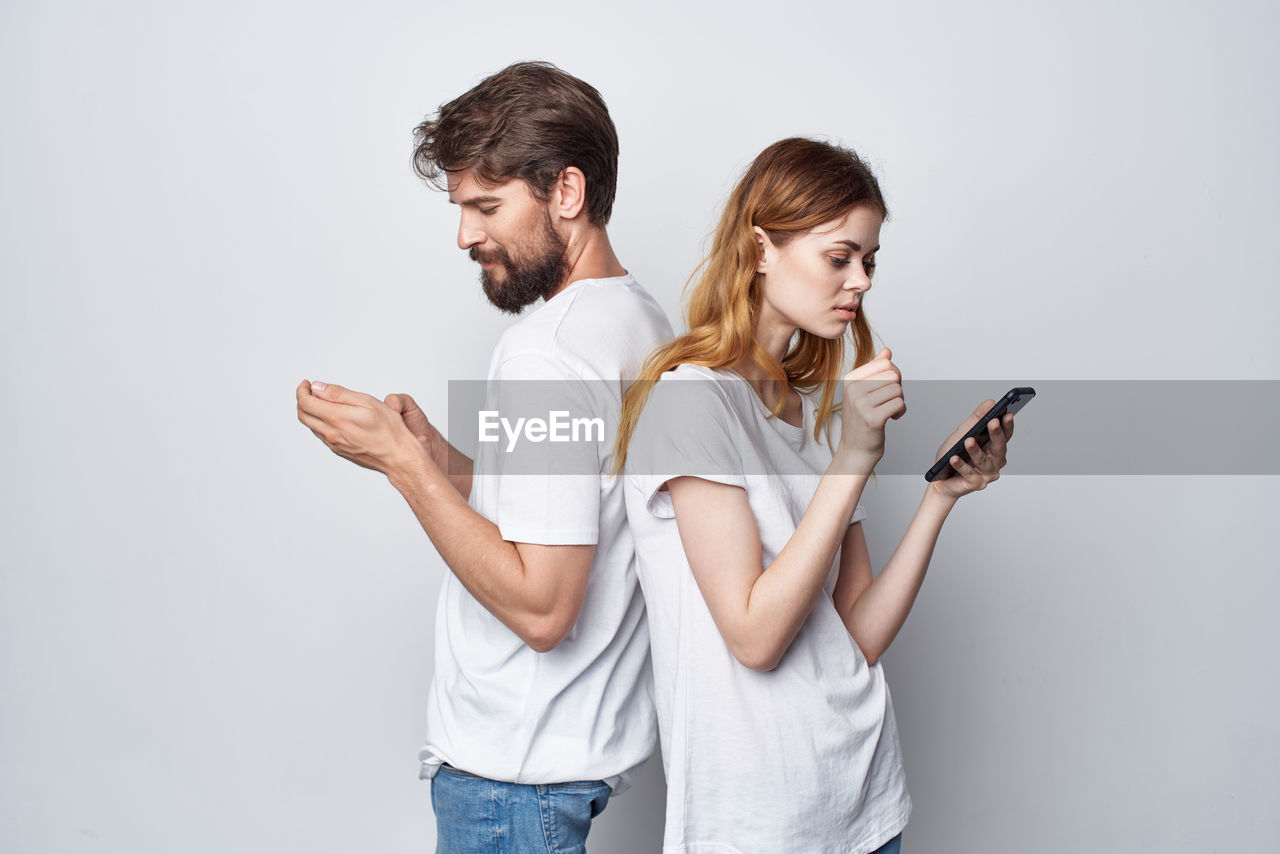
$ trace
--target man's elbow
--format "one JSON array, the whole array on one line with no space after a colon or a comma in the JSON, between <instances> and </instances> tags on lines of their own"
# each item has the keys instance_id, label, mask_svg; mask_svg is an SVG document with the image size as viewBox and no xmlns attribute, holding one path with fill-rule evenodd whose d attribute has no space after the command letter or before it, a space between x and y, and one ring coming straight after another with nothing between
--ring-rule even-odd
<instances>
[{"instance_id":1,"label":"man's elbow","mask_svg":"<svg viewBox=\"0 0 1280 854\"><path fill-rule=\"evenodd\" d=\"M776 668L781 660L784 650L777 650L758 643L739 642L729 644L730 651L738 662L752 670L759 672L769 672Z\"/></svg>"},{"instance_id":2,"label":"man's elbow","mask_svg":"<svg viewBox=\"0 0 1280 854\"><path fill-rule=\"evenodd\" d=\"M569 634L576 620L566 618L562 615L550 614L530 617L526 620L518 633L527 646L539 653L546 653L555 649Z\"/></svg>"}]
</instances>

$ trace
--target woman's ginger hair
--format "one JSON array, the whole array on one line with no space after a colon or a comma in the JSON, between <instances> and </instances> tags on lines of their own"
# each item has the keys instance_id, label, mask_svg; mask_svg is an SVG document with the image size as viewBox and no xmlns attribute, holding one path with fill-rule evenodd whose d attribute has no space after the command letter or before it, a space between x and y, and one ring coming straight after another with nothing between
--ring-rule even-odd
<instances>
[{"instance_id":1,"label":"woman's ginger hair","mask_svg":"<svg viewBox=\"0 0 1280 854\"><path fill-rule=\"evenodd\" d=\"M814 434L817 441L824 432L830 445L830 419L836 408L835 388L844 371L844 338L826 339L799 329L780 364L754 340L761 299L758 270L759 246L753 227L762 228L778 248L813 228L840 219L857 206L870 206L886 218L888 213L879 185L869 167L850 149L806 138L790 138L775 142L757 156L731 194L715 232L710 252L689 279L695 283L686 296L685 319L689 331L649 355L636 380L625 392L614 452L614 474L623 468L631 436L654 383L667 371L685 363L723 369L749 357L778 381L807 394L821 387ZM860 309L850 327L855 367L871 360L873 343L865 312ZM787 396L780 395L772 416L780 412Z\"/></svg>"}]
</instances>

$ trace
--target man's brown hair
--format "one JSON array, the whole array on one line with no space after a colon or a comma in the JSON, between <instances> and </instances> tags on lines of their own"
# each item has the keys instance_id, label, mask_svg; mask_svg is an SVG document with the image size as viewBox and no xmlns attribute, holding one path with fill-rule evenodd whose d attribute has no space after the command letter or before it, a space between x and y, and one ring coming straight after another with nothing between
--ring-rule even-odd
<instances>
[{"instance_id":1,"label":"man's brown hair","mask_svg":"<svg viewBox=\"0 0 1280 854\"><path fill-rule=\"evenodd\" d=\"M586 179L586 207L591 223L603 227L610 217L616 190L618 146L616 130L603 100L595 88L547 62L524 62L512 64L439 108L438 114L415 127L414 171L425 181L446 190L448 173L471 169L483 183L499 184L517 178L526 182L535 197L544 201L565 167L580 168Z\"/></svg>"}]
</instances>

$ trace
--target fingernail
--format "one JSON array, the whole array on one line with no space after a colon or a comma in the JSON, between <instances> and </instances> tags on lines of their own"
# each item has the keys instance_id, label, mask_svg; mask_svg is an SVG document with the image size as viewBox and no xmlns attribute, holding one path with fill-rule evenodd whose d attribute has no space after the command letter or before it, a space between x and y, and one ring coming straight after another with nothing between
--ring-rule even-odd
<instances>
[{"instance_id":1,"label":"fingernail","mask_svg":"<svg viewBox=\"0 0 1280 854\"><path fill-rule=\"evenodd\" d=\"M313 391L323 392L327 387L325 383L317 381L313 381L311 384Z\"/></svg>"}]
</instances>

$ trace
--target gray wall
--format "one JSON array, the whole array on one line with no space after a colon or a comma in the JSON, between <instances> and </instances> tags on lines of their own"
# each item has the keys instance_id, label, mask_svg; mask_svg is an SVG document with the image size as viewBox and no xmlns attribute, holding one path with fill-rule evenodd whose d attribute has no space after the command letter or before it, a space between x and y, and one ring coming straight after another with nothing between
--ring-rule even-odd
<instances>
[{"instance_id":1,"label":"gray wall","mask_svg":"<svg viewBox=\"0 0 1280 854\"><path fill-rule=\"evenodd\" d=\"M1275 5L1260 3L822 3L782 15L780 4L560 4L252 3L8 3L0 9L0 228L0 455L0 849L16 852L430 851L434 837L427 787L414 779L432 660L432 615L443 566L386 480L331 456L294 418L293 386L307 376L383 394L408 390L443 421L448 378L479 378L505 320L482 300L474 267L454 246L455 210L408 172L409 129L439 104L515 58L547 58L598 86L613 110L624 148L613 237L621 258L672 313L728 187L760 147L786 134L825 134L861 149L880 171L892 210L868 314L909 379L1005 379L1280 379L1275 323L1280 185ZM915 852L1276 850L1280 752L1275 729L1278 567L1262 521L1280 508L1276 477L1089 477L1018 475L962 502L947 526L917 608L887 660L917 809L906 839ZM592 835L595 852L657 851L662 809L661 771L654 762L637 789L613 802ZM923 481L883 476L867 499L873 559L884 562L914 509ZM1035 405L1022 418L1011 454L1036 443Z\"/></svg>"}]
</instances>

